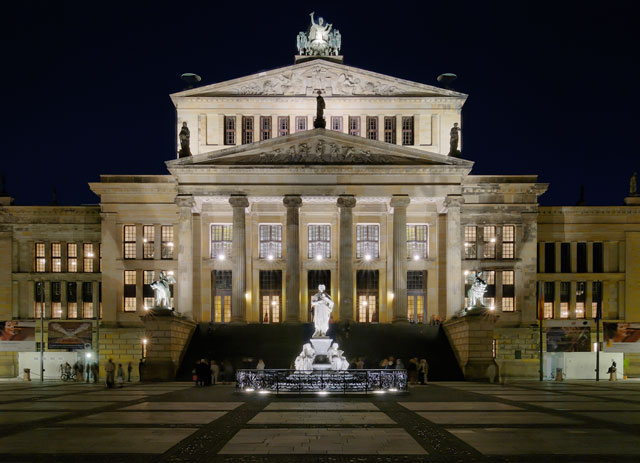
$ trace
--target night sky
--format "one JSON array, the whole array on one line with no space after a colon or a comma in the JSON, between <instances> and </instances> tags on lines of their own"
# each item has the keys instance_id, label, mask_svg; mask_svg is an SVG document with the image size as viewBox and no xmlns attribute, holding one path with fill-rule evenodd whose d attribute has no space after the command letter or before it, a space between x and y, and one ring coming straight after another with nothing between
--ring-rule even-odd
<instances>
[{"instance_id":1,"label":"night sky","mask_svg":"<svg viewBox=\"0 0 640 463\"><path fill-rule=\"evenodd\" d=\"M175 158L175 111L168 95L184 88L180 73L195 72L208 84L293 64L297 32L307 29L311 10L341 30L345 64L435 86L437 76L445 71L460 76L453 89L470 94L463 111L463 157L476 163L473 174L539 174L539 181L552 184L541 198L542 205L575 205L583 183L589 205L619 205L628 192L629 176L640 167L640 155L635 138L639 121L638 79L640 34L633 2L475 2L446 1L392 2L375 6L373 2L262 2L183 1L179 2L48 2L20 0L12 7L2 6L0 33L3 67L2 75L1 174L6 175L9 192L19 205L50 204L55 186L60 204L96 204L98 200L86 183L98 181L100 174L168 174L163 161Z\"/></svg>"}]
</instances>

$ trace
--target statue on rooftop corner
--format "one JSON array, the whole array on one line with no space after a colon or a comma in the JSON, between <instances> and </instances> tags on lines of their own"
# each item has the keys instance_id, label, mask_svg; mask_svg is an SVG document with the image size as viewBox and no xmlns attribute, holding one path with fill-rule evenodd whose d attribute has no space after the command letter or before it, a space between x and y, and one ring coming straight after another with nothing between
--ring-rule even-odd
<instances>
[{"instance_id":1,"label":"statue on rooftop corner","mask_svg":"<svg viewBox=\"0 0 640 463\"><path fill-rule=\"evenodd\" d=\"M175 279L172 275L167 275L164 271L160 271L159 278L150 285L154 291L155 303L155 308L166 309L171 309L170 304L171 294L170 285L177 283Z\"/></svg>"},{"instance_id":2,"label":"statue on rooftop corner","mask_svg":"<svg viewBox=\"0 0 640 463\"><path fill-rule=\"evenodd\" d=\"M630 180L629 195L630 196L638 196L637 187L637 172L634 172Z\"/></svg>"},{"instance_id":3,"label":"statue on rooftop corner","mask_svg":"<svg viewBox=\"0 0 640 463\"><path fill-rule=\"evenodd\" d=\"M191 156L190 147L190 132L187 126L187 122L185 120L182 124L182 127L179 134L180 145L181 147L179 151L179 158Z\"/></svg>"},{"instance_id":4,"label":"statue on rooftop corner","mask_svg":"<svg viewBox=\"0 0 640 463\"><path fill-rule=\"evenodd\" d=\"M324 117L324 110L326 106L324 100L322 96L322 91L317 89L317 110L316 117L314 121L314 128L326 128L326 121Z\"/></svg>"},{"instance_id":5,"label":"statue on rooftop corner","mask_svg":"<svg viewBox=\"0 0 640 463\"><path fill-rule=\"evenodd\" d=\"M332 311L334 304L330 295L325 291L326 287L322 284L318 286L318 291L312 298L311 304L313 309L313 318L315 330L311 338L324 337L328 331L329 327L330 315Z\"/></svg>"},{"instance_id":6,"label":"statue on rooftop corner","mask_svg":"<svg viewBox=\"0 0 640 463\"><path fill-rule=\"evenodd\" d=\"M469 302L469 308L484 308L484 295L486 291L487 284L486 281L481 278L483 271L479 271L474 274L473 272L469 273L467 277L467 283L471 285L470 289L468 290L467 295Z\"/></svg>"},{"instance_id":7,"label":"statue on rooftop corner","mask_svg":"<svg viewBox=\"0 0 640 463\"><path fill-rule=\"evenodd\" d=\"M325 23L323 18L319 17L317 21L314 18L314 12L310 13L311 23L308 33L300 32L297 37L297 46L299 55L316 56L335 56L339 55L341 44L341 37L340 32L336 30L332 30L332 24Z\"/></svg>"},{"instance_id":8,"label":"statue on rooftop corner","mask_svg":"<svg viewBox=\"0 0 640 463\"><path fill-rule=\"evenodd\" d=\"M454 123L454 124L450 132L450 151L448 154L451 156L456 156L460 155L460 151L458 150L459 140L459 132L462 130L458 127L458 123Z\"/></svg>"}]
</instances>

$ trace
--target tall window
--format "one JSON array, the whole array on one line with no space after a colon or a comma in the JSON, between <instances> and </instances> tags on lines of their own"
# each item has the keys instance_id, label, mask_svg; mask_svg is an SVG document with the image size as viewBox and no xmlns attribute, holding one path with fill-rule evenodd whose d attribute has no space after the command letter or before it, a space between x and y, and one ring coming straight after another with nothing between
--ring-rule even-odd
<instances>
[{"instance_id":1,"label":"tall window","mask_svg":"<svg viewBox=\"0 0 640 463\"><path fill-rule=\"evenodd\" d=\"M570 243L563 242L561 245L560 255L561 259L561 273L571 273L571 258Z\"/></svg>"},{"instance_id":2,"label":"tall window","mask_svg":"<svg viewBox=\"0 0 640 463\"><path fill-rule=\"evenodd\" d=\"M321 259L325 258L327 259L331 257L331 230L330 225L308 225L308 259Z\"/></svg>"},{"instance_id":3,"label":"tall window","mask_svg":"<svg viewBox=\"0 0 640 463\"><path fill-rule=\"evenodd\" d=\"M254 116L242 116L242 144L248 144L253 143L254 139Z\"/></svg>"},{"instance_id":4,"label":"tall window","mask_svg":"<svg viewBox=\"0 0 640 463\"><path fill-rule=\"evenodd\" d=\"M569 318L569 313L570 291L570 282L560 282L560 318L566 319Z\"/></svg>"},{"instance_id":5,"label":"tall window","mask_svg":"<svg viewBox=\"0 0 640 463\"><path fill-rule=\"evenodd\" d=\"M261 224L259 227L259 255L260 259L265 259L270 260L282 258L282 225L278 224Z\"/></svg>"},{"instance_id":6,"label":"tall window","mask_svg":"<svg viewBox=\"0 0 640 463\"><path fill-rule=\"evenodd\" d=\"M408 320L417 323L425 323L425 288L426 272L420 271L407 271L407 298Z\"/></svg>"},{"instance_id":7,"label":"tall window","mask_svg":"<svg viewBox=\"0 0 640 463\"><path fill-rule=\"evenodd\" d=\"M35 272L46 272L46 262L45 247L45 243L35 243L34 254L35 259L34 260L34 266Z\"/></svg>"},{"instance_id":8,"label":"tall window","mask_svg":"<svg viewBox=\"0 0 640 463\"><path fill-rule=\"evenodd\" d=\"M349 124L349 134L352 135L356 136L360 136L361 131L360 128L360 117L358 116L349 116L348 120Z\"/></svg>"},{"instance_id":9,"label":"tall window","mask_svg":"<svg viewBox=\"0 0 640 463\"><path fill-rule=\"evenodd\" d=\"M332 116L331 119L331 130L341 132L343 131L343 117L341 116Z\"/></svg>"},{"instance_id":10,"label":"tall window","mask_svg":"<svg viewBox=\"0 0 640 463\"><path fill-rule=\"evenodd\" d=\"M145 270L143 273L143 306L145 310L154 307L155 304L154 291L151 285L155 280L155 271L151 270Z\"/></svg>"},{"instance_id":11,"label":"tall window","mask_svg":"<svg viewBox=\"0 0 640 463\"><path fill-rule=\"evenodd\" d=\"M39 318L45 314L44 309L44 284L46 283L35 281L35 289L34 300L35 304L34 311L34 317Z\"/></svg>"},{"instance_id":12,"label":"tall window","mask_svg":"<svg viewBox=\"0 0 640 463\"><path fill-rule=\"evenodd\" d=\"M172 225L162 225L161 228L161 259L173 259L174 239L174 233Z\"/></svg>"},{"instance_id":13,"label":"tall window","mask_svg":"<svg viewBox=\"0 0 640 463\"><path fill-rule=\"evenodd\" d=\"M62 318L61 292L61 282L51 282L51 318Z\"/></svg>"},{"instance_id":14,"label":"tall window","mask_svg":"<svg viewBox=\"0 0 640 463\"><path fill-rule=\"evenodd\" d=\"M67 318L73 319L78 318L77 301L77 282L67 282Z\"/></svg>"},{"instance_id":15,"label":"tall window","mask_svg":"<svg viewBox=\"0 0 640 463\"><path fill-rule=\"evenodd\" d=\"M136 312L136 285L137 275L135 270L124 270L124 312Z\"/></svg>"},{"instance_id":16,"label":"tall window","mask_svg":"<svg viewBox=\"0 0 640 463\"><path fill-rule=\"evenodd\" d=\"M409 224L411 225L407 225L407 258L416 260L421 259L426 259L428 256L428 229L427 225Z\"/></svg>"},{"instance_id":17,"label":"tall window","mask_svg":"<svg viewBox=\"0 0 640 463\"><path fill-rule=\"evenodd\" d=\"M591 306L592 312L592 318L596 318L599 304L602 312L602 282L598 281L594 281L592 284L592 308Z\"/></svg>"},{"instance_id":18,"label":"tall window","mask_svg":"<svg viewBox=\"0 0 640 463\"><path fill-rule=\"evenodd\" d=\"M279 323L281 319L282 274L282 271L278 270L271 270L267 271L260 271L259 276L260 298L261 302L260 319L262 323Z\"/></svg>"},{"instance_id":19,"label":"tall window","mask_svg":"<svg viewBox=\"0 0 640 463\"><path fill-rule=\"evenodd\" d=\"M393 115L389 117L384 117L384 142L395 144L396 142L396 119Z\"/></svg>"},{"instance_id":20,"label":"tall window","mask_svg":"<svg viewBox=\"0 0 640 463\"><path fill-rule=\"evenodd\" d=\"M356 275L357 312L358 318L357 322L366 322L375 323L379 322L378 303L379 272L376 270L357 270Z\"/></svg>"},{"instance_id":21,"label":"tall window","mask_svg":"<svg viewBox=\"0 0 640 463\"><path fill-rule=\"evenodd\" d=\"M367 139L374 140L378 140L378 118L376 117L371 117L367 116L366 118L367 130Z\"/></svg>"},{"instance_id":22,"label":"tall window","mask_svg":"<svg viewBox=\"0 0 640 463\"><path fill-rule=\"evenodd\" d=\"M279 116L278 119L278 136L284 136L289 135L290 131L289 124L290 124L289 117L287 116Z\"/></svg>"},{"instance_id":23,"label":"tall window","mask_svg":"<svg viewBox=\"0 0 640 463\"><path fill-rule=\"evenodd\" d=\"M586 282L576 282L576 306L575 310L576 314L576 318L581 319L585 318L586 316L585 304L586 300Z\"/></svg>"},{"instance_id":24,"label":"tall window","mask_svg":"<svg viewBox=\"0 0 640 463\"><path fill-rule=\"evenodd\" d=\"M555 273L555 245L554 241L549 243L545 243L544 246L545 263L544 267L545 273Z\"/></svg>"},{"instance_id":25,"label":"tall window","mask_svg":"<svg viewBox=\"0 0 640 463\"><path fill-rule=\"evenodd\" d=\"M515 225L504 225L502 228L503 233L502 252L502 259L515 259Z\"/></svg>"},{"instance_id":26,"label":"tall window","mask_svg":"<svg viewBox=\"0 0 640 463\"><path fill-rule=\"evenodd\" d=\"M260 140L268 140L272 138L271 134L272 134L272 116L260 116Z\"/></svg>"},{"instance_id":27,"label":"tall window","mask_svg":"<svg viewBox=\"0 0 640 463\"><path fill-rule=\"evenodd\" d=\"M402 117L402 145L414 145L414 119L412 115L408 117Z\"/></svg>"},{"instance_id":28,"label":"tall window","mask_svg":"<svg viewBox=\"0 0 640 463\"><path fill-rule=\"evenodd\" d=\"M88 319L94 317L93 308L93 282L82 282L82 302L83 318Z\"/></svg>"},{"instance_id":29,"label":"tall window","mask_svg":"<svg viewBox=\"0 0 640 463\"><path fill-rule=\"evenodd\" d=\"M375 259L379 258L379 224L364 225L358 224L356 228L356 258L367 260Z\"/></svg>"},{"instance_id":30,"label":"tall window","mask_svg":"<svg viewBox=\"0 0 640 463\"><path fill-rule=\"evenodd\" d=\"M555 287L554 282L544 282L544 319L550 319L554 318L554 307Z\"/></svg>"},{"instance_id":31,"label":"tall window","mask_svg":"<svg viewBox=\"0 0 640 463\"><path fill-rule=\"evenodd\" d=\"M83 272L94 272L94 247L92 243L83 243Z\"/></svg>"},{"instance_id":32,"label":"tall window","mask_svg":"<svg viewBox=\"0 0 640 463\"><path fill-rule=\"evenodd\" d=\"M61 257L61 243L51 243L51 271L57 273L62 272Z\"/></svg>"},{"instance_id":33,"label":"tall window","mask_svg":"<svg viewBox=\"0 0 640 463\"><path fill-rule=\"evenodd\" d=\"M155 255L155 225L143 225L143 259L154 259Z\"/></svg>"},{"instance_id":34,"label":"tall window","mask_svg":"<svg viewBox=\"0 0 640 463\"><path fill-rule=\"evenodd\" d=\"M604 271L603 258L603 242L593 242L593 273L601 273Z\"/></svg>"},{"instance_id":35,"label":"tall window","mask_svg":"<svg viewBox=\"0 0 640 463\"><path fill-rule=\"evenodd\" d=\"M506 270L502 272L502 311L507 312L511 312L515 311L515 295L514 274L514 270Z\"/></svg>"},{"instance_id":36,"label":"tall window","mask_svg":"<svg viewBox=\"0 0 640 463\"><path fill-rule=\"evenodd\" d=\"M224 259L231 256L232 246L232 224L211 224L211 258Z\"/></svg>"},{"instance_id":37,"label":"tall window","mask_svg":"<svg viewBox=\"0 0 640 463\"><path fill-rule=\"evenodd\" d=\"M587 243L583 242L577 242L577 273L587 273ZM545 258L546 260L546 255Z\"/></svg>"},{"instance_id":38,"label":"tall window","mask_svg":"<svg viewBox=\"0 0 640 463\"><path fill-rule=\"evenodd\" d=\"M466 259L477 259L477 235L475 226L464 226L464 255Z\"/></svg>"},{"instance_id":39,"label":"tall window","mask_svg":"<svg viewBox=\"0 0 640 463\"><path fill-rule=\"evenodd\" d=\"M484 251L483 258L488 259L496 259L496 226L483 226L483 233Z\"/></svg>"},{"instance_id":40,"label":"tall window","mask_svg":"<svg viewBox=\"0 0 640 463\"><path fill-rule=\"evenodd\" d=\"M307 117L305 116L296 116L295 120L296 124L296 132L300 132L308 130L307 129Z\"/></svg>"},{"instance_id":41,"label":"tall window","mask_svg":"<svg viewBox=\"0 0 640 463\"><path fill-rule=\"evenodd\" d=\"M123 230L123 254L124 259L136 259L136 225L124 225Z\"/></svg>"},{"instance_id":42,"label":"tall window","mask_svg":"<svg viewBox=\"0 0 640 463\"><path fill-rule=\"evenodd\" d=\"M229 322L231 318L231 307L232 285L232 272L227 270L223 271L214 271L213 274L214 281L212 287L214 288L213 301L213 321L217 323Z\"/></svg>"},{"instance_id":43,"label":"tall window","mask_svg":"<svg viewBox=\"0 0 640 463\"><path fill-rule=\"evenodd\" d=\"M224 127L225 131L224 138L224 145L236 145L236 116L224 116Z\"/></svg>"}]
</instances>

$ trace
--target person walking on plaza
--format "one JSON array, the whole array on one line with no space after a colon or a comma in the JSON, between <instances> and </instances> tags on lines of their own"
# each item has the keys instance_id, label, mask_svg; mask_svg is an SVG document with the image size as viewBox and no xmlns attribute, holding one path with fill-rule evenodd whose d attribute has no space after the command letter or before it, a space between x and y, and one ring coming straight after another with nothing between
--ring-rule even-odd
<instances>
[{"instance_id":1,"label":"person walking on plaza","mask_svg":"<svg viewBox=\"0 0 640 463\"><path fill-rule=\"evenodd\" d=\"M127 366L127 382L131 382L131 375L133 367L131 362L129 362Z\"/></svg>"},{"instance_id":2,"label":"person walking on plaza","mask_svg":"<svg viewBox=\"0 0 640 463\"><path fill-rule=\"evenodd\" d=\"M119 362L117 370L116 383L117 383L119 388L122 388L124 383L125 375L124 370L121 364Z\"/></svg>"},{"instance_id":3,"label":"person walking on plaza","mask_svg":"<svg viewBox=\"0 0 640 463\"><path fill-rule=\"evenodd\" d=\"M416 357L409 359L409 364L407 369L408 371L408 382L411 384L415 384L417 379L418 360L417 357Z\"/></svg>"},{"instance_id":4,"label":"person walking on plaza","mask_svg":"<svg viewBox=\"0 0 640 463\"><path fill-rule=\"evenodd\" d=\"M94 362L91 366L91 370L93 377L93 382L94 384L98 382L99 376L99 364L96 362Z\"/></svg>"},{"instance_id":5,"label":"person walking on plaza","mask_svg":"<svg viewBox=\"0 0 640 463\"><path fill-rule=\"evenodd\" d=\"M86 378L86 383L88 383L90 382L91 370L91 364L87 362L85 370Z\"/></svg>"},{"instance_id":6,"label":"person walking on plaza","mask_svg":"<svg viewBox=\"0 0 640 463\"><path fill-rule=\"evenodd\" d=\"M109 359L106 365L105 366L106 380L106 384L108 388L113 388L114 386L115 368L116 370L115 364L114 364L112 359Z\"/></svg>"},{"instance_id":7,"label":"person walking on plaza","mask_svg":"<svg viewBox=\"0 0 640 463\"><path fill-rule=\"evenodd\" d=\"M216 385L218 380L219 374L219 366L218 366L216 361L215 360L211 360L211 365L210 367L212 382L213 385Z\"/></svg>"},{"instance_id":8,"label":"person walking on plaza","mask_svg":"<svg viewBox=\"0 0 640 463\"><path fill-rule=\"evenodd\" d=\"M428 370L428 365L426 359L421 359L419 364L418 367L418 377L421 385L423 385L427 383Z\"/></svg>"}]
</instances>

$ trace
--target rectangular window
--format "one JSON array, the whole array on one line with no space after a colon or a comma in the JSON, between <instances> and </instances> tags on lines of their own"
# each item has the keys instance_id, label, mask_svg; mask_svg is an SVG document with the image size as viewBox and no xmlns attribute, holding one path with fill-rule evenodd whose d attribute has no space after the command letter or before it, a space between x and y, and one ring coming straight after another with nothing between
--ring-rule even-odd
<instances>
[{"instance_id":1,"label":"rectangular window","mask_svg":"<svg viewBox=\"0 0 640 463\"><path fill-rule=\"evenodd\" d=\"M412 115L408 117L402 117L402 145L414 145L414 119Z\"/></svg>"},{"instance_id":2,"label":"rectangular window","mask_svg":"<svg viewBox=\"0 0 640 463\"><path fill-rule=\"evenodd\" d=\"M78 256L77 247L77 243L67 243L67 272L73 273L77 272L77 254Z\"/></svg>"},{"instance_id":3,"label":"rectangular window","mask_svg":"<svg viewBox=\"0 0 640 463\"><path fill-rule=\"evenodd\" d=\"M356 225L356 238L357 242L356 249L356 259L363 259L366 261L379 258L379 224L373 224L369 225L361 224Z\"/></svg>"},{"instance_id":4,"label":"rectangular window","mask_svg":"<svg viewBox=\"0 0 640 463\"><path fill-rule=\"evenodd\" d=\"M51 243L51 272L58 273L62 272L61 259L61 243Z\"/></svg>"},{"instance_id":5,"label":"rectangular window","mask_svg":"<svg viewBox=\"0 0 640 463\"><path fill-rule=\"evenodd\" d=\"M545 259L545 273L555 273L555 243L551 242L552 243L545 243L544 247Z\"/></svg>"},{"instance_id":6,"label":"rectangular window","mask_svg":"<svg viewBox=\"0 0 640 463\"><path fill-rule=\"evenodd\" d=\"M308 130L307 129L307 117L305 116L296 116L295 120L296 122L296 132L300 132Z\"/></svg>"},{"instance_id":7,"label":"rectangular window","mask_svg":"<svg viewBox=\"0 0 640 463\"><path fill-rule=\"evenodd\" d=\"M560 305L560 318L564 319L568 319L569 317L569 303L567 302L561 302Z\"/></svg>"},{"instance_id":8,"label":"rectangular window","mask_svg":"<svg viewBox=\"0 0 640 463\"><path fill-rule=\"evenodd\" d=\"M544 296L544 319L550 319L554 318L554 306L555 290L555 286L554 282L544 282L544 288L543 286Z\"/></svg>"},{"instance_id":9,"label":"rectangular window","mask_svg":"<svg viewBox=\"0 0 640 463\"><path fill-rule=\"evenodd\" d=\"M242 144L248 144L253 143L254 139L254 116L242 116Z\"/></svg>"},{"instance_id":10,"label":"rectangular window","mask_svg":"<svg viewBox=\"0 0 640 463\"><path fill-rule=\"evenodd\" d=\"M514 312L515 310L515 298L513 297L503 297L502 300L502 311L505 312Z\"/></svg>"},{"instance_id":11,"label":"rectangular window","mask_svg":"<svg viewBox=\"0 0 640 463\"><path fill-rule=\"evenodd\" d=\"M570 243L566 243L562 242L561 245L561 273L571 273L571 262Z\"/></svg>"},{"instance_id":12,"label":"rectangular window","mask_svg":"<svg viewBox=\"0 0 640 463\"><path fill-rule=\"evenodd\" d=\"M378 118L376 117L371 117L367 116L366 118L367 132L367 139L374 140L378 140Z\"/></svg>"},{"instance_id":13,"label":"rectangular window","mask_svg":"<svg viewBox=\"0 0 640 463\"><path fill-rule=\"evenodd\" d=\"M34 254L35 258L34 262L34 266L35 272L45 272L46 270L45 243L35 243Z\"/></svg>"},{"instance_id":14,"label":"rectangular window","mask_svg":"<svg viewBox=\"0 0 640 463\"><path fill-rule=\"evenodd\" d=\"M502 259L515 259L515 225L504 225L502 228L503 233L502 240Z\"/></svg>"},{"instance_id":15,"label":"rectangular window","mask_svg":"<svg viewBox=\"0 0 640 463\"><path fill-rule=\"evenodd\" d=\"M284 136L289 135L290 131L289 127L290 121L288 116L279 116L278 119L278 136Z\"/></svg>"},{"instance_id":16,"label":"rectangular window","mask_svg":"<svg viewBox=\"0 0 640 463\"><path fill-rule=\"evenodd\" d=\"M224 259L231 256L232 246L232 224L211 224L211 258Z\"/></svg>"},{"instance_id":17,"label":"rectangular window","mask_svg":"<svg viewBox=\"0 0 640 463\"><path fill-rule=\"evenodd\" d=\"M477 231L475 226L464 226L464 255L466 259L477 259Z\"/></svg>"},{"instance_id":18,"label":"rectangular window","mask_svg":"<svg viewBox=\"0 0 640 463\"><path fill-rule=\"evenodd\" d=\"M308 258L318 260L331 258L331 230L330 225L308 225Z\"/></svg>"},{"instance_id":19,"label":"rectangular window","mask_svg":"<svg viewBox=\"0 0 640 463\"><path fill-rule=\"evenodd\" d=\"M585 318L586 316L585 304L586 300L586 282L582 282L578 281L580 282L576 282L576 318Z\"/></svg>"},{"instance_id":20,"label":"rectangular window","mask_svg":"<svg viewBox=\"0 0 640 463\"><path fill-rule=\"evenodd\" d=\"M272 116L260 116L260 140L268 140L272 138L271 134L272 134Z\"/></svg>"},{"instance_id":21,"label":"rectangular window","mask_svg":"<svg viewBox=\"0 0 640 463\"><path fill-rule=\"evenodd\" d=\"M51 282L51 318L62 318L61 292L61 288L62 286L61 282Z\"/></svg>"},{"instance_id":22,"label":"rectangular window","mask_svg":"<svg viewBox=\"0 0 640 463\"><path fill-rule=\"evenodd\" d=\"M391 116L389 117L384 117L384 142L395 144L396 142L396 117Z\"/></svg>"},{"instance_id":23,"label":"rectangular window","mask_svg":"<svg viewBox=\"0 0 640 463\"><path fill-rule=\"evenodd\" d=\"M260 259L265 259L270 260L282 258L282 225L278 224L261 224L259 227L259 255Z\"/></svg>"},{"instance_id":24,"label":"rectangular window","mask_svg":"<svg viewBox=\"0 0 640 463\"><path fill-rule=\"evenodd\" d=\"M583 302L576 302L576 318L580 319L584 319L585 317L585 303Z\"/></svg>"},{"instance_id":25,"label":"rectangular window","mask_svg":"<svg viewBox=\"0 0 640 463\"><path fill-rule=\"evenodd\" d=\"M592 283L592 318L596 318L597 316L598 307L599 305L602 313L602 282L597 281Z\"/></svg>"},{"instance_id":26,"label":"rectangular window","mask_svg":"<svg viewBox=\"0 0 640 463\"><path fill-rule=\"evenodd\" d=\"M123 225L123 255L124 259L136 259L136 225Z\"/></svg>"},{"instance_id":27,"label":"rectangular window","mask_svg":"<svg viewBox=\"0 0 640 463\"><path fill-rule=\"evenodd\" d=\"M173 259L174 239L174 233L172 225L163 225L161 228L161 259Z\"/></svg>"},{"instance_id":28,"label":"rectangular window","mask_svg":"<svg viewBox=\"0 0 640 463\"><path fill-rule=\"evenodd\" d=\"M483 233L484 251L483 258L488 259L496 259L496 226L483 226Z\"/></svg>"},{"instance_id":29,"label":"rectangular window","mask_svg":"<svg viewBox=\"0 0 640 463\"><path fill-rule=\"evenodd\" d=\"M155 255L155 225L143 225L143 259L154 259Z\"/></svg>"},{"instance_id":30,"label":"rectangular window","mask_svg":"<svg viewBox=\"0 0 640 463\"><path fill-rule=\"evenodd\" d=\"M136 312L136 288L137 272L134 270L124 270L124 312Z\"/></svg>"},{"instance_id":31,"label":"rectangular window","mask_svg":"<svg viewBox=\"0 0 640 463\"><path fill-rule=\"evenodd\" d=\"M94 315L93 310L93 282L82 282L82 316L86 319L93 318Z\"/></svg>"},{"instance_id":32,"label":"rectangular window","mask_svg":"<svg viewBox=\"0 0 640 463\"><path fill-rule=\"evenodd\" d=\"M356 273L356 278L357 310L358 322L379 323L378 302L378 298L379 272L376 270L358 270Z\"/></svg>"},{"instance_id":33,"label":"rectangular window","mask_svg":"<svg viewBox=\"0 0 640 463\"><path fill-rule=\"evenodd\" d=\"M261 322L266 324L273 323L279 323L281 319L282 282L282 271L278 270L259 271L259 277L260 299L261 303L260 308L260 318Z\"/></svg>"},{"instance_id":34,"label":"rectangular window","mask_svg":"<svg viewBox=\"0 0 640 463\"><path fill-rule=\"evenodd\" d=\"M426 323L425 315L426 311L425 302L425 290L426 272L422 271L407 271L407 311L408 320L417 323Z\"/></svg>"},{"instance_id":35,"label":"rectangular window","mask_svg":"<svg viewBox=\"0 0 640 463\"><path fill-rule=\"evenodd\" d=\"M151 285L155 280L155 271L151 270L152 271L144 270L143 273L143 309L147 310L154 307L155 305L154 291Z\"/></svg>"},{"instance_id":36,"label":"rectangular window","mask_svg":"<svg viewBox=\"0 0 640 463\"><path fill-rule=\"evenodd\" d=\"M355 136L360 136L361 131L360 128L360 117L358 116L349 116L348 120L349 124L349 134Z\"/></svg>"},{"instance_id":37,"label":"rectangular window","mask_svg":"<svg viewBox=\"0 0 640 463\"><path fill-rule=\"evenodd\" d=\"M332 116L331 119L331 130L341 132L343 131L343 117L341 116Z\"/></svg>"},{"instance_id":38,"label":"rectangular window","mask_svg":"<svg viewBox=\"0 0 640 463\"><path fill-rule=\"evenodd\" d=\"M77 303L77 284L74 282L67 282L67 318L74 318L72 319L78 318Z\"/></svg>"},{"instance_id":39,"label":"rectangular window","mask_svg":"<svg viewBox=\"0 0 640 463\"><path fill-rule=\"evenodd\" d=\"M224 137L224 145L236 145L236 116L224 116L224 128L225 132Z\"/></svg>"},{"instance_id":40,"label":"rectangular window","mask_svg":"<svg viewBox=\"0 0 640 463\"><path fill-rule=\"evenodd\" d=\"M514 285L514 271L510 270L508 271L503 271L502 274L502 284L505 285Z\"/></svg>"},{"instance_id":41,"label":"rectangular window","mask_svg":"<svg viewBox=\"0 0 640 463\"><path fill-rule=\"evenodd\" d=\"M415 260L424 259L428 258L428 226L420 224L411 224L406 226L407 234L407 258Z\"/></svg>"},{"instance_id":42,"label":"rectangular window","mask_svg":"<svg viewBox=\"0 0 640 463\"><path fill-rule=\"evenodd\" d=\"M502 273L502 311L509 312L515 311L515 272L512 270L503 270Z\"/></svg>"},{"instance_id":43,"label":"rectangular window","mask_svg":"<svg viewBox=\"0 0 640 463\"><path fill-rule=\"evenodd\" d=\"M593 242L593 273L601 273L604 271L603 260L603 242Z\"/></svg>"},{"instance_id":44,"label":"rectangular window","mask_svg":"<svg viewBox=\"0 0 640 463\"><path fill-rule=\"evenodd\" d=\"M67 307L67 318L71 319L75 319L78 318L77 302L68 302Z\"/></svg>"},{"instance_id":45,"label":"rectangular window","mask_svg":"<svg viewBox=\"0 0 640 463\"><path fill-rule=\"evenodd\" d=\"M232 276L232 271L214 271L213 274L214 281L212 287L214 288L213 299L213 307L214 311L213 316L213 321L217 323L226 323L230 321L231 317Z\"/></svg>"},{"instance_id":46,"label":"rectangular window","mask_svg":"<svg viewBox=\"0 0 640 463\"><path fill-rule=\"evenodd\" d=\"M62 318L62 306L60 302L52 302L51 311L52 309L51 316L53 318Z\"/></svg>"},{"instance_id":47,"label":"rectangular window","mask_svg":"<svg viewBox=\"0 0 640 463\"><path fill-rule=\"evenodd\" d=\"M587 244L584 242L578 242L576 247L577 249L577 273L587 273Z\"/></svg>"},{"instance_id":48,"label":"rectangular window","mask_svg":"<svg viewBox=\"0 0 640 463\"><path fill-rule=\"evenodd\" d=\"M496 272L493 270L484 270L480 276L487 284L486 290L484 296L484 302L485 306L495 309L496 283L496 277L495 279ZM469 292L468 291L469 288L465 288L465 293Z\"/></svg>"},{"instance_id":49,"label":"rectangular window","mask_svg":"<svg viewBox=\"0 0 640 463\"><path fill-rule=\"evenodd\" d=\"M86 273L90 273L94 271L94 247L92 243L83 243L83 271Z\"/></svg>"}]
</instances>

